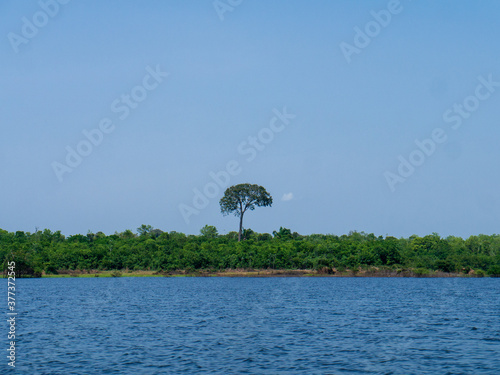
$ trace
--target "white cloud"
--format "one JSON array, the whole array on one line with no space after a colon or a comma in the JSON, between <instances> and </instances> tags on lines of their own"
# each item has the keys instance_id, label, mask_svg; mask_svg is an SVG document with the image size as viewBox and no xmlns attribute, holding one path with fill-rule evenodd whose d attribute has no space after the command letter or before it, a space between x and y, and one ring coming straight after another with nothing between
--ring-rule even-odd
<instances>
[{"instance_id":1,"label":"white cloud","mask_svg":"<svg viewBox=\"0 0 500 375\"><path fill-rule=\"evenodd\" d=\"M291 193L287 193L282 196L281 200L284 201L289 201L293 199L293 193L289 192Z\"/></svg>"}]
</instances>

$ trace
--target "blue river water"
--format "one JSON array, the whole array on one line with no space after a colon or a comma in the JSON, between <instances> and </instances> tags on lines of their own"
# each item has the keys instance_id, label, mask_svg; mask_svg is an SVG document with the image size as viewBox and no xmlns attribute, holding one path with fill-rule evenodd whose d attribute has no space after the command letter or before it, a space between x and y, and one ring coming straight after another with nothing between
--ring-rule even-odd
<instances>
[{"instance_id":1,"label":"blue river water","mask_svg":"<svg viewBox=\"0 0 500 375\"><path fill-rule=\"evenodd\" d=\"M16 368L10 371L5 358L0 365L0 373L31 374L367 374L500 374L500 279L440 278L427 279L405 278L120 278L29 279L17 280ZM8 344L6 327L4 340L6 350Z\"/></svg>"}]
</instances>

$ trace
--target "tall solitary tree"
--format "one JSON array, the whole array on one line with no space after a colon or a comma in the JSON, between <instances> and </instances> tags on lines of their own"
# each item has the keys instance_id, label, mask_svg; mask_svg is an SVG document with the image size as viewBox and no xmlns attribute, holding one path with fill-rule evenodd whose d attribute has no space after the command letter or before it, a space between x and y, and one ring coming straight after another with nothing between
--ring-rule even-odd
<instances>
[{"instance_id":1,"label":"tall solitary tree","mask_svg":"<svg viewBox=\"0 0 500 375\"><path fill-rule=\"evenodd\" d=\"M240 218L238 241L241 241L243 217L244 213L248 210L254 210L257 205L259 207L272 206L272 197L263 187L258 185L245 183L232 186L227 189L226 190L223 197L220 201L221 212L224 215L231 213Z\"/></svg>"}]
</instances>

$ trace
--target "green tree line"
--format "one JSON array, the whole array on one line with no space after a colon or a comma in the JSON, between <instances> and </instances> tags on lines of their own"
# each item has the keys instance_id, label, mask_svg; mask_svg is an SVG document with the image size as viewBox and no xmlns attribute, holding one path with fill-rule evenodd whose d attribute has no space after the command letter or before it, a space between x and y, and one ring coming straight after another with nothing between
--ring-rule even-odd
<instances>
[{"instance_id":1,"label":"green tree line","mask_svg":"<svg viewBox=\"0 0 500 375\"><path fill-rule=\"evenodd\" d=\"M346 235L317 234L301 235L286 228L281 228L271 234L254 232L250 229L243 230L242 241L238 242L238 232L231 232L225 235L219 235L215 227L209 225L202 228L199 235L188 235L174 231L166 232L143 224L135 233L130 230L108 236L101 232L63 236L60 231L53 232L47 229L33 233L19 231L11 232L0 229L0 256L4 261L4 271L8 261L15 260L17 276L38 276L42 273L55 274L62 270L150 270L167 271L182 270L193 271L197 270L254 269L320 269L353 270L370 267L383 267L389 269L420 269L459 273L469 273L472 269L477 274L500 275L500 235L477 235L464 239L452 236L442 238L436 233L422 237L414 235L408 238L383 237L361 232L351 232Z\"/></svg>"}]
</instances>

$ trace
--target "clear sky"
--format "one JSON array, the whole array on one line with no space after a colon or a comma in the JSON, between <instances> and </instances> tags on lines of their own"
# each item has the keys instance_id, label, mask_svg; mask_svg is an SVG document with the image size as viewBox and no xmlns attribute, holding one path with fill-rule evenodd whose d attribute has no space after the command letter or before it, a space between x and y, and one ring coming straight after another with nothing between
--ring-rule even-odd
<instances>
[{"instance_id":1,"label":"clear sky","mask_svg":"<svg viewBox=\"0 0 500 375\"><path fill-rule=\"evenodd\" d=\"M222 234L238 228L238 218L220 215L219 201L226 186L247 182L264 186L274 198L273 208L258 208L245 216L244 227L270 233L282 226L302 234L319 233L343 234L355 230L396 237L437 233L443 236L499 233L500 215L500 136L500 21L500 1L460 1L247 0L191 1L3 0L0 4L0 229L34 231L36 227L62 231L64 235L101 231L110 234L148 224L163 230L197 234L205 224L215 225ZM218 173L220 186L214 183L210 173Z\"/></svg>"}]
</instances>

